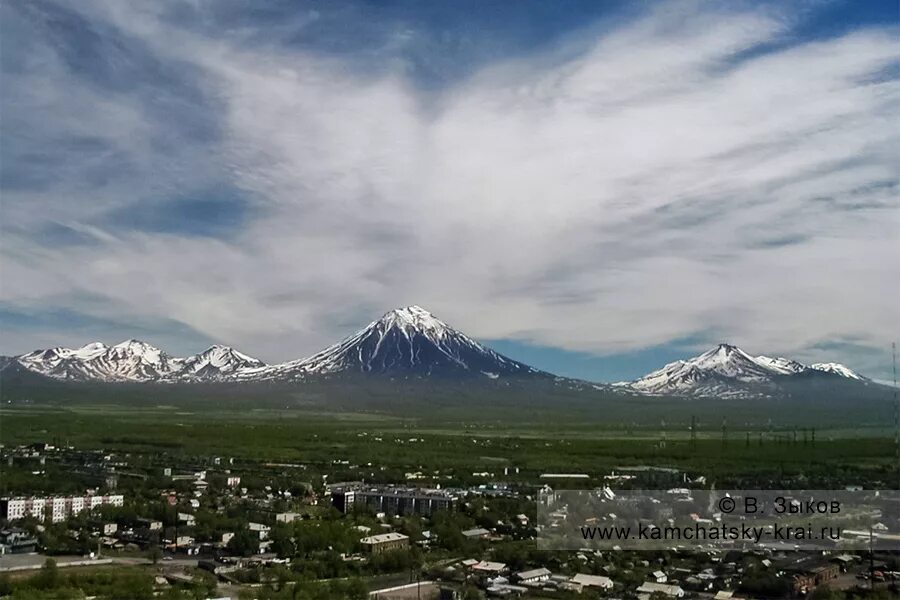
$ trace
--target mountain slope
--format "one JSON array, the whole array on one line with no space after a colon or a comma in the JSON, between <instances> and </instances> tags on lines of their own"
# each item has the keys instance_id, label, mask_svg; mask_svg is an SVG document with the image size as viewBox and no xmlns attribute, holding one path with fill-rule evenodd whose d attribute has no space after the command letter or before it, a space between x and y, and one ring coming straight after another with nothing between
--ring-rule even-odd
<instances>
[{"instance_id":1,"label":"mountain slope","mask_svg":"<svg viewBox=\"0 0 900 600\"><path fill-rule=\"evenodd\" d=\"M198 354L184 358L176 358L145 342L131 339L109 347L97 341L76 349L59 347L31 352L11 359L28 371L58 380L79 381L128 382L170 381L188 380L199 381L223 379L240 370L264 367L263 362L225 346L213 346Z\"/></svg>"},{"instance_id":2,"label":"mountain slope","mask_svg":"<svg viewBox=\"0 0 900 600\"><path fill-rule=\"evenodd\" d=\"M787 390L799 390L798 385L807 384L815 380L830 381L847 380L865 384L869 381L839 363L826 363L807 366L797 361L780 357L752 356L734 345L720 344L714 348L696 357L667 364L662 368L632 382L619 384L620 388L633 390L644 394L703 397L742 398L774 397L788 395Z\"/></svg>"},{"instance_id":3,"label":"mountain slope","mask_svg":"<svg viewBox=\"0 0 900 600\"><path fill-rule=\"evenodd\" d=\"M512 376L551 377L553 376L499 354L449 326L417 305L391 311L348 338L305 359L270 367L261 371L246 374L242 379L276 379L359 374L407 377L479 377L493 379Z\"/></svg>"},{"instance_id":4,"label":"mountain slope","mask_svg":"<svg viewBox=\"0 0 900 600\"><path fill-rule=\"evenodd\" d=\"M554 376L499 354L449 326L417 305L391 311L350 337L307 358L269 366L259 360L226 346L215 345L200 353L186 358L176 358L147 343L131 339L111 347L97 342L75 349L60 347L32 352L15 358L18 364L29 371L58 380L112 382L219 382L290 381L362 375L407 378L508 379L512 377L555 380ZM575 384L568 380L558 379L562 383Z\"/></svg>"},{"instance_id":5,"label":"mountain slope","mask_svg":"<svg viewBox=\"0 0 900 600\"><path fill-rule=\"evenodd\" d=\"M869 379L858 374L842 364L836 363L817 363L809 366L810 369L838 375L842 377L863 381L869 381Z\"/></svg>"},{"instance_id":6,"label":"mountain slope","mask_svg":"<svg viewBox=\"0 0 900 600\"><path fill-rule=\"evenodd\" d=\"M265 366L264 362L226 346L214 345L202 352L181 360L178 376L182 378L196 378L201 380L216 379L224 379L235 373L247 370L261 368Z\"/></svg>"}]
</instances>

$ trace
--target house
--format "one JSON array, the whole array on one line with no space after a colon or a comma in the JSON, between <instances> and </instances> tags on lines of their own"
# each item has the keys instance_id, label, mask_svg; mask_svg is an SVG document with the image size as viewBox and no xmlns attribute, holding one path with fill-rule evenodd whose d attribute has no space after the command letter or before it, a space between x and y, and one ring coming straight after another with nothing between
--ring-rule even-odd
<instances>
[{"instance_id":1,"label":"house","mask_svg":"<svg viewBox=\"0 0 900 600\"><path fill-rule=\"evenodd\" d=\"M551 573L547 568L539 568L520 572L515 574L518 581L524 584L531 584L541 582L550 579Z\"/></svg>"},{"instance_id":2,"label":"house","mask_svg":"<svg viewBox=\"0 0 900 600\"><path fill-rule=\"evenodd\" d=\"M118 528L117 524L113 522L103 523L102 530L104 536L109 536L117 532Z\"/></svg>"},{"instance_id":3,"label":"house","mask_svg":"<svg viewBox=\"0 0 900 600\"><path fill-rule=\"evenodd\" d=\"M151 531L158 531L162 529L163 525L162 521L146 518L138 518L137 521L139 525Z\"/></svg>"},{"instance_id":4,"label":"house","mask_svg":"<svg viewBox=\"0 0 900 600\"><path fill-rule=\"evenodd\" d=\"M359 542L369 554L376 555L386 552L407 548L409 544L409 537L403 534L393 532L364 537Z\"/></svg>"},{"instance_id":5,"label":"house","mask_svg":"<svg viewBox=\"0 0 900 600\"><path fill-rule=\"evenodd\" d=\"M178 513L177 518L179 523L189 527L193 527L196 523L194 515L187 513Z\"/></svg>"},{"instance_id":6,"label":"house","mask_svg":"<svg viewBox=\"0 0 900 600\"><path fill-rule=\"evenodd\" d=\"M655 582L646 582L636 589L638 594L647 594L651 596L656 593L660 593L667 596L675 598L683 598L685 593L681 587L674 585L663 584Z\"/></svg>"},{"instance_id":7,"label":"house","mask_svg":"<svg viewBox=\"0 0 900 600\"><path fill-rule=\"evenodd\" d=\"M282 513L278 513L274 516L277 523L291 523L300 518L302 516L298 513L290 512L286 512Z\"/></svg>"},{"instance_id":8,"label":"house","mask_svg":"<svg viewBox=\"0 0 900 600\"><path fill-rule=\"evenodd\" d=\"M653 578L656 583L667 583L667 575L662 570L657 570L652 573Z\"/></svg>"},{"instance_id":9,"label":"house","mask_svg":"<svg viewBox=\"0 0 900 600\"><path fill-rule=\"evenodd\" d=\"M506 570L506 564L504 563L488 561L479 561L470 566L473 571L485 574L497 574ZM467 563L463 560L463 564Z\"/></svg>"},{"instance_id":10,"label":"house","mask_svg":"<svg viewBox=\"0 0 900 600\"><path fill-rule=\"evenodd\" d=\"M35 552L37 544L37 539L31 536L26 530L15 528L0 530L0 555L9 554L19 554Z\"/></svg>"},{"instance_id":11,"label":"house","mask_svg":"<svg viewBox=\"0 0 900 600\"><path fill-rule=\"evenodd\" d=\"M432 542L436 540L437 537L431 530L421 532L422 539L417 542L417 544L424 547L428 547Z\"/></svg>"},{"instance_id":12,"label":"house","mask_svg":"<svg viewBox=\"0 0 900 600\"><path fill-rule=\"evenodd\" d=\"M490 536L490 532L486 529L482 528L475 528L473 529L465 530L461 532L463 536L469 539L485 539Z\"/></svg>"},{"instance_id":13,"label":"house","mask_svg":"<svg viewBox=\"0 0 900 600\"><path fill-rule=\"evenodd\" d=\"M802 594L807 593L816 587L831 580L838 578L840 574L840 568L838 564L824 563L806 567L796 572L793 576L793 586L795 593Z\"/></svg>"},{"instance_id":14,"label":"house","mask_svg":"<svg viewBox=\"0 0 900 600\"><path fill-rule=\"evenodd\" d=\"M583 587L593 587L606 590L612 589L614 585L613 581L608 577L583 574L575 574L570 580L571 582L582 586Z\"/></svg>"},{"instance_id":15,"label":"house","mask_svg":"<svg viewBox=\"0 0 900 600\"><path fill-rule=\"evenodd\" d=\"M221 544L223 545L227 545L234 536L235 534L232 532L226 532L221 534Z\"/></svg>"},{"instance_id":16,"label":"house","mask_svg":"<svg viewBox=\"0 0 900 600\"><path fill-rule=\"evenodd\" d=\"M248 522L249 531L258 533L258 539L263 540L267 539L269 533L271 528L264 524L252 522Z\"/></svg>"}]
</instances>

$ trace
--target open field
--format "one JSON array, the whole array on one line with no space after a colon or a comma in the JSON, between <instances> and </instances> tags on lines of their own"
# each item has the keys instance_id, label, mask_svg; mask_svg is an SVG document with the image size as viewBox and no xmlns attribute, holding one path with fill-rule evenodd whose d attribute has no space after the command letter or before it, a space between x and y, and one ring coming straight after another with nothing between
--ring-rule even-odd
<instances>
[{"instance_id":1,"label":"open field","mask_svg":"<svg viewBox=\"0 0 900 600\"><path fill-rule=\"evenodd\" d=\"M477 471L495 471L509 465L534 473L553 471L599 473L621 466L647 464L729 474L770 472L828 476L841 473L844 469L896 473L894 440L876 428L726 428L723 435L722 423L698 422L696 441L690 439L689 422L664 426L600 425L582 422L554 422L450 421L391 417L353 413L330 414L297 411L197 412L170 407L131 409L84 405L71 409L37 408L4 409L0 414L0 443L11 445L41 442L91 449L183 458L221 456L250 461L276 461L332 469L334 464L362 465L376 464L385 469L410 471L441 469L458 477Z\"/></svg>"}]
</instances>

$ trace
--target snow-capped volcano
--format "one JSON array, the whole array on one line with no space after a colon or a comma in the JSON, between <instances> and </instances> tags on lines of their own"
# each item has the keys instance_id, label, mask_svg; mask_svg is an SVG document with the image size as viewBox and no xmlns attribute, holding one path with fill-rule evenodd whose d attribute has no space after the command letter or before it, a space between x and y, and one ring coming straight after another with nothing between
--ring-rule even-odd
<instances>
[{"instance_id":1,"label":"snow-capped volcano","mask_svg":"<svg viewBox=\"0 0 900 600\"><path fill-rule=\"evenodd\" d=\"M261 361L227 346L215 345L193 356L177 358L145 342L132 339L109 347L97 341L75 349L59 347L35 351L9 359L0 368L5 369L10 365L57 379L79 381L124 382L206 382L298 381L356 375L406 379L429 378L492 380L531 378L549 380L572 389L602 389L606 387L559 378L497 353L448 325L418 305L390 311L346 339L307 358L268 366ZM671 363L635 381L614 384L618 391L655 395L731 397L743 398L783 395L788 386L830 384L834 382L854 382L868 387L875 384L838 363L821 363L808 366L787 358L750 355L734 345L721 344L696 357Z\"/></svg>"},{"instance_id":2,"label":"snow-capped volcano","mask_svg":"<svg viewBox=\"0 0 900 600\"><path fill-rule=\"evenodd\" d=\"M25 369L57 379L116 382L134 381L189 382L216 381L286 381L351 373L408 377L446 376L451 377L473 376L486 379L514 376L553 377L548 374L499 354L449 326L419 306L409 306L391 311L348 338L307 358L269 366L259 360L226 346L214 345L198 354L184 358L176 358L145 342L129 340L111 347L95 342L78 349L58 348L39 350L15 358Z\"/></svg>"},{"instance_id":3,"label":"snow-capped volcano","mask_svg":"<svg viewBox=\"0 0 900 600\"><path fill-rule=\"evenodd\" d=\"M357 373L402 376L449 376L472 375L491 378L513 375L549 375L501 355L447 325L419 306L410 306L391 311L348 338L305 359L271 367L253 376L260 377L297 377Z\"/></svg>"},{"instance_id":4,"label":"snow-capped volcano","mask_svg":"<svg viewBox=\"0 0 900 600\"><path fill-rule=\"evenodd\" d=\"M845 366L834 363L826 363L807 366L797 361L780 357L752 356L734 345L720 344L714 348L698 356L685 360L676 361L633 382L618 385L623 388L628 388L644 393L656 395L677 395L731 397L748 397L767 396L777 392L778 384L786 379L802 375L828 374L863 381L867 381Z\"/></svg>"}]
</instances>

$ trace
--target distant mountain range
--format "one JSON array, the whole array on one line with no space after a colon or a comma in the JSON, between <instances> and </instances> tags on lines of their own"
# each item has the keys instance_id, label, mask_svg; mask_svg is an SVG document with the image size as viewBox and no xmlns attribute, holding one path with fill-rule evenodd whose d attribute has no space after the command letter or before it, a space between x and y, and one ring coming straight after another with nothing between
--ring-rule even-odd
<instances>
[{"instance_id":1,"label":"distant mountain range","mask_svg":"<svg viewBox=\"0 0 900 600\"><path fill-rule=\"evenodd\" d=\"M0 359L0 371L5 375L29 373L61 381L80 382L238 383L355 380L368 378L465 382L505 382L550 384L573 391L598 390L630 395L741 398L777 397L803 394L805 389L837 382L860 388L877 385L837 362L806 365L790 359L750 355L734 345L722 344L694 358L676 361L635 381L606 385L561 378L501 355L451 327L421 307L411 306L390 311L348 338L309 357L272 366L227 346L215 345L198 354L182 358L172 356L148 343L132 339L110 347L97 341L76 349L58 347Z\"/></svg>"},{"instance_id":2,"label":"distant mountain range","mask_svg":"<svg viewBox=\"0 0 900 600\"><path fill-rule=\"evenodd\" d=\"M785 386L815 380L826 381L839 378L865 385L873 384L870 380L837 363L819 363L806 365L794 360L780 357L752 356L734 345L720 344L714 348L695 357L673 362L634 381L613 384L622 389L627 389L650 395L745 398L784 395Z\"/></svg>"},{"instance_id":3,"label":"distant mountain range","mask_svg":"<svg viewBox=\"0 0 900 600\"><path fill-rule=\"evenodd\" d=\"M174 357L145 342L132 339L110 347L96 341L77 349L57 347L6 358L7 364L16 364L32 372L58 380L116 382L294 381L324 377L334 378L343 375L376 375L402 377L497 379L503 377L550 379L554 376L499 354L449 326L417 305L390 311L350 337L307 358L274 365L270 365L227 346L213 346L196 355L183 358Z\"/></svg>"}]
</instances>

